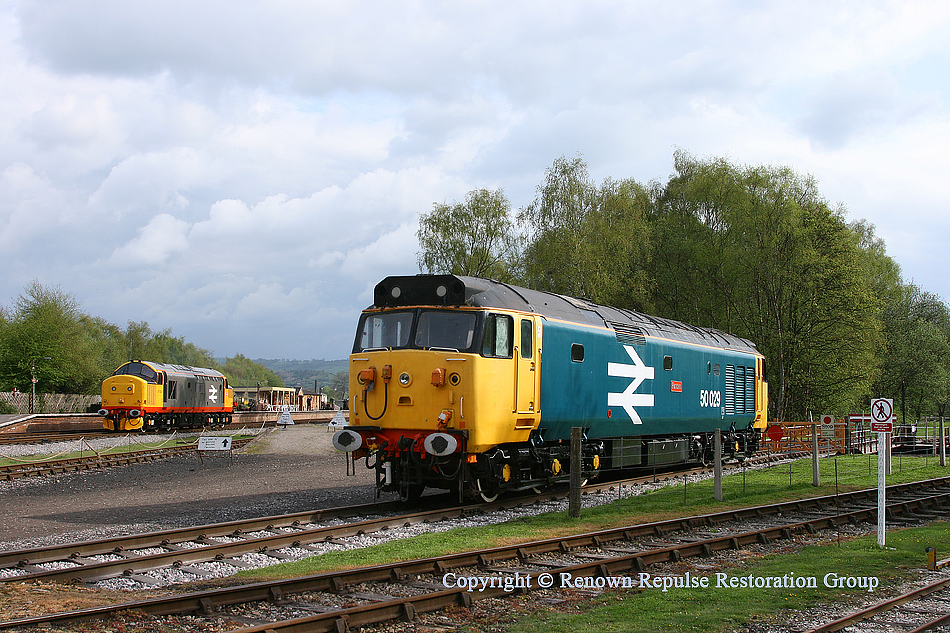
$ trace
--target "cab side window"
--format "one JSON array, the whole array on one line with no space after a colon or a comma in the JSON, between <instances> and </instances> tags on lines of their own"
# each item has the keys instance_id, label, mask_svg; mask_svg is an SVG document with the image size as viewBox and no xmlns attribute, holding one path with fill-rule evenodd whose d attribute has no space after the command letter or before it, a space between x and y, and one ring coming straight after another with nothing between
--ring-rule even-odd
<instances>
[{"instance_id":1,"label":"cab side window","mask_svg":"<svg viewBox=\"0 0 950 633\"><path fill-rule=\"evenodd\" d=\"M482 355L487 357L512 358L512 344L513 322L512 317L507 315L489 314L486 320L482 345Z\"/></svg>"},{"instance_id":2,"label":"cab side window","mask_svg":"<svg viewBox=\"0 0 950 633\"><path fill-rule=\"evenodd\" d=\"M531 320L527 319L521 319L521 348L520 353L522 358L529 359L533 357L533 324Z\"/></svg>"}]
</instances>

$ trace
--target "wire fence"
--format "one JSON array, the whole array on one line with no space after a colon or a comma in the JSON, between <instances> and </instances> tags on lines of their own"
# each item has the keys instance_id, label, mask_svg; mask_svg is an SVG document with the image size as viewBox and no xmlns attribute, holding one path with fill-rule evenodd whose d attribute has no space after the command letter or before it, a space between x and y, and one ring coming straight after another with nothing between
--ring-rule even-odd
<instances>
[{"instance_id":1,"label":"wire fence","mask_svg":"<svg viewBox=\"0 0 950 633\"><path fill-rule=\"evenodd\" d=\"M101 405L101 395L69 394L55 394L37 393L31 410L31 403L32 393L12 392L0 392L0 403L5 403L11 412L22 414L37 413L86 413L95 407L96 411Z\"/></svg>"},{"instance_id":2,"label":"wire fence","mask_svg":"<svg viewBox=\"0 0 950 633\"><path fill-rule=\"evenodd\" d=\"M855 453L845 454L825 454L817 459L817 487L816 482L816 461L811 457L784 460L766 465L735 465L725 470L722 482L722 502L753 505L768 504L783 498L806 497L816 495L834 495L839 492L876 487L878 483L878 453ZM688 506L699 508L716 506L713 477L678 474L657 474L658 483L632 487L622 495L648 492L657 510ZM950 476L950 466L940 466L940 456L929 452L921 454L909 454L894 452L890 458L890 472L886 476L887 485Z\"/></svg>"}]
</instances>

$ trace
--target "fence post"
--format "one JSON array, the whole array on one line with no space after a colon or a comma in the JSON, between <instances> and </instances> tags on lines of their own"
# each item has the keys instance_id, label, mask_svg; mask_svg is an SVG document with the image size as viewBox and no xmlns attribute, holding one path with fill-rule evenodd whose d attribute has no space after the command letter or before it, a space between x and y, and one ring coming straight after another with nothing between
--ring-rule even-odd
<instances>
[{"instance_id":1,"label":"fence post","mask_svg":"<svg viewBox=\"0 0 950 633\"><path fill-rule=\"evenodd\" d=\"M572 427L571 431L570 450L570 469L569 508L569 516L577 519L580 515L580 506L582 471L581 447L582 431L581 427Z\"/></svg>"},{"instance_id":2,"label":"fence post","mask_svg":"<svg viewBox=\"0 0 950 633\"><path fill-rule=\"evenodd\" d=\"M946 464L946 442L943 417L941 417L939 423L939 434L940 466L945 468Z\"/></svg>"},{"instance_id":3,"label":"fence post","mask_svg":"<svg viewBox=\"0 0 950 633\"><path fill-rule=\"evenodd\" d=\"M816 424L811 424L812 434L812 450L813 472L813 487L820 487L819 453L818 446L818 429Z\"/></svg>"},{"instance_id":4,"label":"fence post","mask_svg":"<svg viewBox=\"0 0 950 633\"><path fill-rule=\"evenodd\" d=\"M717 428L714 434L714 496L716 501L722 501L723 497L722 488L722 445L721 430Z\"/></svg>"}]
</instances>

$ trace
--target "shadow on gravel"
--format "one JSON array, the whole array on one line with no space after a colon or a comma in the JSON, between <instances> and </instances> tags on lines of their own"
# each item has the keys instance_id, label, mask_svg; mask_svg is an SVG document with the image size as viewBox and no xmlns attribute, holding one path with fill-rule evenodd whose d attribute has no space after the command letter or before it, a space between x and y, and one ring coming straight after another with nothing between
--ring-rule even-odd
<instances>
[{"instance_id":1,"label":"shadow on gravel","mask_svg":"<svg viewBox=\"0 0 950 633\"><path fill-rule=\"evenodd\" d=\"M16 531L56 532L55 524L89 528L146 523L175 527L199 525L370 502L375 501L372 473L364 472L355 477L346 477L344 461L339 456L277 455L253 455L237 454L233 458L188 456L101 470L74 472L0 486L0 528L9 529L11 538L18 538Z\"/></svg>"},{"instance_id":2,"label":"shadow on gravel","mask_svg":"<svg viewBox=\"0 0 950 633\"><path fill-rule=\"evenodd\" d=\"M284 492L233 496L195 501L187 499L187 491L182 491L182 501L150 505L146 504L128 505L116 500L120 504L110 508L78 509L74 511L43 514L23 514L30 519L80 525L120 525L136 523L153 523L174 526L189 526L292 513L352 504L369 503L374 500L372 487L339 487L301 490L290 493ZM77 500L77 506L81 506L81 500Z\"/></svg>"}]
</instances>

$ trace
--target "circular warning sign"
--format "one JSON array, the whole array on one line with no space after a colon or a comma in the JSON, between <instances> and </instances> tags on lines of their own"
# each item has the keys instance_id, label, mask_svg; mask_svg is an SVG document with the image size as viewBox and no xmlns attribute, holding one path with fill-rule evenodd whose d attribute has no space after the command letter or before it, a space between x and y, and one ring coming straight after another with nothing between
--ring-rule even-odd
<instances>
[{"instance_id":1,"label":"circular warning sign","mask_svg":"<svg viewBox=\"0 0 950 633\"><path fill-rule=\"evenodd\" d=\"M767 430L766 433L769 439L776 442L780 441L784 437L784 433L783 428L779 425L770 425Z\"/></svg>"},{"instance_id":2,"label":"circular warning sign","mask_svg":"<svg viewBox=\"0 0 950 633\"><path fill-rule=\"evenodd\" d=\"M878 398L873 400L871 404L871 432L891 432L893 421L893 399Z\"/></svg>"}]
</instances>

